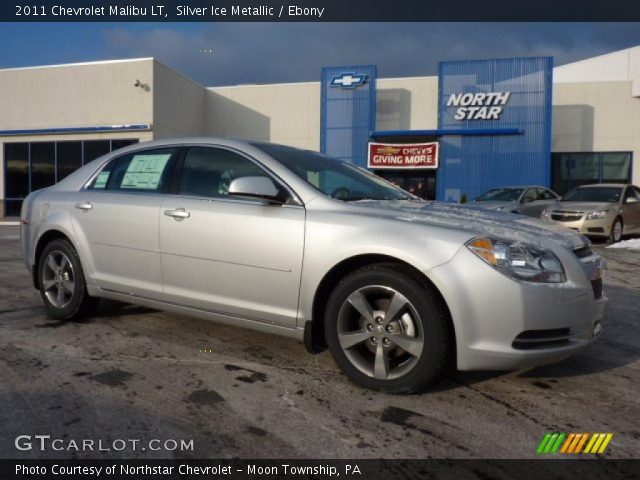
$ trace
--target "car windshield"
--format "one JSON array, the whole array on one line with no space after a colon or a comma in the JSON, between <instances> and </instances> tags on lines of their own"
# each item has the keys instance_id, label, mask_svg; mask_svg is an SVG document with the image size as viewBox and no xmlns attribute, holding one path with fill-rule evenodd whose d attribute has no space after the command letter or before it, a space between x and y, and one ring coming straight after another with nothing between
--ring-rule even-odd
<instances>
[{"instance_id":1,"label":"car windshield","mask_svg":"<svg viewBox=\"0 0 640 480\"><path fill-rule=\"evenodd\" d=\"M493 189L486 192L479 196L475 201L491 201L506 202L517 201L521 195L524 189L520 188L499 188L497 189Z\"/></svg>"},{"instance_id":2,"label":"car windshield","mask_svg":"<svg viewBox=\"0 0 640 480\"><path fill-rule=\"evenodd\" d=\"M294 148L278 145L255 143L255 146L277 160L294 173L324 194L343 201L372 200L408 200L417 198L366 170L316 152L299 150Z\"/></svg>"},{"instance_id":3,"label":"car windshield","mask_svg":"<svg viewBox=\"0 0 640 480\"><path fill-rule=\"evenodd\" d=\"M562 201L581 202L602 202L615 203L619 201L622 191L622 187L580 187L569 192L563 196Z\"/></svg>"}]
</instances>

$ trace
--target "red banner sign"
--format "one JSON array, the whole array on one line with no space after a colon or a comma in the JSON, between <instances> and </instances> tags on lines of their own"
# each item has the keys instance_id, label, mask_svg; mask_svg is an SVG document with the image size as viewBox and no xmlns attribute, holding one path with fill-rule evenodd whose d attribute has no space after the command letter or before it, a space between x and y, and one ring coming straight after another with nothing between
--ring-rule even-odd
<instances>
[{"instance_id":1,"label":"red banner sign","mask_svg":"<svg viewBox=\"0 0 640 480\"><path fill-rule=\"evenodd\" d=\"M368 167L372 169L434 169L438 168L438 142L414 144L390 144L369 142Z\"/></svg>"}]
</instances>

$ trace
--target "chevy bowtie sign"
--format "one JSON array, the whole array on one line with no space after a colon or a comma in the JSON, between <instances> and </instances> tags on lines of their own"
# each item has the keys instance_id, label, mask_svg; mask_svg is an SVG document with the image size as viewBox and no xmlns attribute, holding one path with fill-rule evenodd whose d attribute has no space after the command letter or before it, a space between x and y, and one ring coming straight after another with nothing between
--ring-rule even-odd
<instances>
[{"instance_id":1,"label":"chevy bowtie sign","mask_svg":"<svg viewBox=\"0 0 640 480\"><path fill-rule=\"evenodd\" d=\"M346 73L333 77L330 82L330 87L336 87L348 89L352 89L364 84L367 78L366 74L357 75L353 73Z\"/></svg>"},{"instance_id":2,"label":"chevy bowtie sign","mask_svg":"<svg viewBox=\"0 0 640 480\"><path fill-rule=\"evenodd\" d=\"M391 144L370 142L368 156L368 168L373 169L434 169L438 168L438 142L414 144Z\"/></svg>"},{"instance_id":3,"label":"chevy bowtie sign","mask_svg":"<svg viewBox=\"0 0 640 480\"><path fill-rule=\"evenodd\" d=\"M446 104L447 107L458 107L454 116L455 120L498 120L511 95L511 92L490 92L486 93L475 93L451 94Z\"/></svg>"}]
</instances>

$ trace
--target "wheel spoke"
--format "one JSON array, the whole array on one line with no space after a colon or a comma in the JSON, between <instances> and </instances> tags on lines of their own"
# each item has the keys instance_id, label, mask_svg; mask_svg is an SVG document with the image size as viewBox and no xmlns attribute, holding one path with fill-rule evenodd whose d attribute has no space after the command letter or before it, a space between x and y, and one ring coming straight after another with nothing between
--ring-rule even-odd
<instances>
[{"instance_id":1,"label":"wheel spoke","mask_svg":"<svg viewBox=\"0 0 640 480\"><path fill-rule=\"evenodd\" d=\"M64 295L65 291L63 287L62 286L58 286L58 288L56 298L57 306L60 307L64 304Z\"/></svg>"},{"instance_id":2,"label":"wheel spoke","mask_svg":"<svg viewBox=\"0 0 640 480\"><path fill-rule=\"evenodd\" d=\"M70 266L70 264L69 260L66 255L63 255L61 261L60 267L63 272L64 272L67 266Z\"/></svg>"},{"instance_id":3,"label":"wheel spoke","mask_svg":"<svg viewBox=\"0 0 640 480\"><path fill-rule=\"evenodd\" d=\"M371 306L367 300L364 296L360 291L355 291L357 292L352 293L348 298L349 303L369 322L373 322L373 310Z\"/></svg>"},{"instance_id":4,"label":"wheel spoke","mask_svg":"<svg viewBox=\"0 0 640 480\"><path fill-rule=\"evenodd\" d=\"M408 302L408 301L403 295L398 292L394 292L393 296L390 301L385 314L384 321L385 325L394 320L398 314Z\"/></svg>"},{"instance_id":5,"label":"wheel spoke","mask_svg":"<svg viewBox=\"0 0 640 480\"><path fill-rule=\"evenodd\" d=\"M374 373L374 377L377 379L386 380L389 374L390 367L389 366L389 360L388 353L383 346L382 342L378 342L375 358Z\"/></svg>"},{"instance_id":6,"label":"wheel spoke","mask_svg":"<svg viewBox=\"0 0 640 480\"><path fill-rule=\"evenodd\" d=\"M47 259L47 260L46 264L51 271L55 273L59 267L60 266L56 263L54 258L52 254L50 254Z\"/></svg>"},{"instance_id":7,"label":"wheel spoke","mask_svg":"<svg viewBox=\"0 0 640 480\"><path fill-rule=\"evenodd\" d=\"M48 291L52 286L56 284L56 281L54 280L44 280L43 283L43 287L45 291Z\"/></svg>"},{"instance_id":8,"label":"wheel spoke","mask_svg":"<svg viewBox=\"0 0 640 480\"><path fill-rule=\"evenodd\" d=\"M63 282L64 288L69 294L73 295L75 288L75 282L72 280L66 280Z\"/></svg>"},{"instance_id":9,"label":"wheel spoke","mask_svg":"<svg viewBox=\"0 0 640 480\"><path fill-rule=\"evenodd\" d=\"M419 357L422 352L424 343L423 341L417 338L402 334L397 334L389 337L390 340L398 346L415 357Z\"/></svg>"},{"instance_id":10,"label":"wheel spoke","mask_svg":"<svg viewBox=\"0 0 640 480\"><path fill-rule=\"evenodd\" d=\"M339 333L339 340L340 344L343 349L348 349L353 347L367 340L371 335L371 333L366 331L356 331L350 332Z\"/></svg>"}]
</instances>

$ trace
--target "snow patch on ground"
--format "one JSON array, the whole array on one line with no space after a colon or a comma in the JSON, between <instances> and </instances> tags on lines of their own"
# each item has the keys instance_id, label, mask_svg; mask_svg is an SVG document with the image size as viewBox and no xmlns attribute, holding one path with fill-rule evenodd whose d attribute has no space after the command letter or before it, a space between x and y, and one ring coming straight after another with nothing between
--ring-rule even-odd
<instances>
[{"instance_id":1,"label":"snow patch on ground","mask_svg":"<svg viewBox=\"0 0 640 480\"><path fill-rule=\"evenodd\" d=\"M627 249L640 250L640 238L634 238L636 239L632 239L623 241L607 246L606 248L621 249Z\"/></svg>"}]
</instances>

